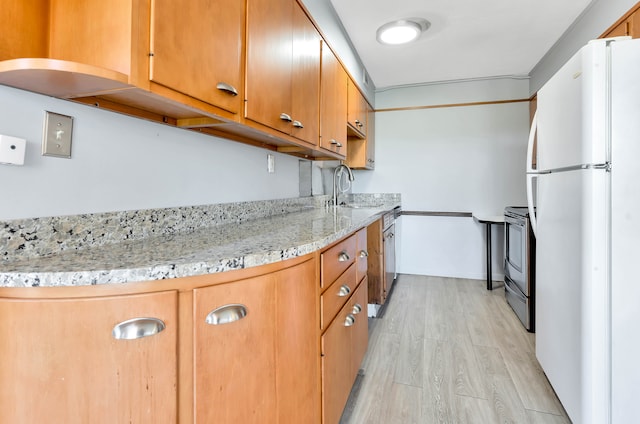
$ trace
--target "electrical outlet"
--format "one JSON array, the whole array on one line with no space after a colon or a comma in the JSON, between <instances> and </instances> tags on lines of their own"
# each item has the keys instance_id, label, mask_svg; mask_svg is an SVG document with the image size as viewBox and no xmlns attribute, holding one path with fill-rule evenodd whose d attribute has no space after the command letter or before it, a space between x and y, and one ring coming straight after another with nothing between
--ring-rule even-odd
<instances>
[{"instance_id":1,"label":"electrical outlet","mask_svg":"<svg viewBox=\"0 0 640 424\"><path fill-rule=\"evenodd\" d=\"M65 158L71 158L71 152L72 128L73 117L68 116L46 111L45 116L43 136L43 146L42 155Z\"/></svg>"}]
</instances>

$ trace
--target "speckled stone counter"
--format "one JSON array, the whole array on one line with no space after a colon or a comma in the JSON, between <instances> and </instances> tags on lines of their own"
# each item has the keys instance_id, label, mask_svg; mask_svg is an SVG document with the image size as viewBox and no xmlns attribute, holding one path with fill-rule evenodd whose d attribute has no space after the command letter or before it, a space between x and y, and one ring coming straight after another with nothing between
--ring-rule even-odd
<instances>
[{"instance_id":1,"label":"speckled stone counter","mask_svg":"<svg viewBox=\"0 0 640 424\"><path fill-rule=\"evenodd\" d=\"M400 205L400 195L378 195L350 196L347 203L352 207L324 207L327 198L305 200L295 199L261 202L244 202L239 204L167 209L4 222L0 224L0 238L4 244L0 246L0 287L74 286L144 281L200 275L258 266L304 255L323 248L356 230L373 222L388 210Z\"/></svg>"}]
</instances>

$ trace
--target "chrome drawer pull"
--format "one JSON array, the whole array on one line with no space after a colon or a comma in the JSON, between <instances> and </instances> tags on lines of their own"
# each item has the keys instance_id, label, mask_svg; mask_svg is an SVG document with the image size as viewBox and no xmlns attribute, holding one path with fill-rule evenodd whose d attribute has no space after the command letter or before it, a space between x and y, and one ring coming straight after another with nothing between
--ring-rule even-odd
<instances>
[{"instance_id":1,"label":"chrome drawer pull","mask_svg":"<svg viewBox=\"0 0 640 424\"><path fill-rule=\"evenodd\" d=\"M292 124L294 127L302 129L303 128L304 128L303 124L300 121L294 120Z\"/></svg>"},{"instance_id":2,"label":"chrome drawer pull","mask_svg":"<svg viewBox=\"0 0 640 424\"><path fill-rule=\"evenodd\" d=\"M345 262L350 260L350 257L346 251L342 251L338 256L338 261L341 262Z\"/></svg>"},{"instance_id":3,"label":"chrome drawer pull","mask_svg":"<svg viewBox=\"0 0 640 424\"><path fill-rule=\"evenodd\" d=\"M280 119L287 122L291 122L292 120L292 119L289 115L285 113L281 113L280 115Z\"/></svg>"},{"instance_id":4,"label":"chrome drawer pull","mask_svg":"<svg viewBox=\"0 0 640 424\"><path fill-rule=\"evenodd\" d=\"M350 314L348 314L345 320L344 326L347 327L354 325L355 321L356 320L354 316Z\"/></svg>"},{"instance_id":5,"label":"chrome drawer pull","mask_svg":"<svg viewBox=\"0 0 640 424\"><path fill-rule=\"evenodd\" d=\"M348 295L351 291L349 286L345 284L341 286L339 291L338 294L339 297L344 297Z\"/></svg>"},{"instance_id":6,"label":"chrome drawer pull","mask_svg":"<svg viewBox=\"0 0 640 424\"><path fill-rule=\"evenodd\" d=\"M112 333L113 339L122 340L132 340L150 336L157 334L164 330L166 328L165 324L162 320L155 318L134 318L122 322L114 326Z\"/></svg>"},{"instance_id":7,"label":"chrome drawer pull","mask_svg":"<svg viewBox=\"0 0 640 424\"><path fill-rule=\"evenodd\" d=\"M361 250L359 255L361 258L365 258L368 257L368 252L365 250Z\"/></svg>"},{"instance_id":8,"label":"chrome drawer pull","mask_svg":"<svg viewBox=\"0 0 640 424\"><path fill-rule=\"evenodd\" d=\"M333 139L331 139L330 142L332 145L336 145L339 144L337 140Z\"/></svg>"},{"instance_id":9,"label":"chrome drawer pull","mask_svg":"<svg viewBox=\"0 0 640 424\"><path fill-rule=\"evenodd\" d=\"M236 96L238 95L238 92L236 88L229 84L223 82L219 82L216 86L217 89L226 92L231 95Z\"/></svg>"},{"instance_id":10,"label":"chrome drawer pull","mask_svg":"<svg viewBox=\"0 0 640 424\"><path fill-rule=\"evenodd\" d=\"M352 313L355 315L359 314L362 310L362 306L358 303L355 303L352 309Z\"/></svg>"},{"instance_id":11,"label":"chrome drawer pull","mask_svg":"<svg viewBox=\"0 0 640 424\"><path fill-rule=\"evenodd\" d=\"M210 312L206 317L205 322L211 325L220 325L225 324L232 323L246 317L248 312L245 305L239 304L229 304L217 308Z\"/></svg>"}]
</instances>

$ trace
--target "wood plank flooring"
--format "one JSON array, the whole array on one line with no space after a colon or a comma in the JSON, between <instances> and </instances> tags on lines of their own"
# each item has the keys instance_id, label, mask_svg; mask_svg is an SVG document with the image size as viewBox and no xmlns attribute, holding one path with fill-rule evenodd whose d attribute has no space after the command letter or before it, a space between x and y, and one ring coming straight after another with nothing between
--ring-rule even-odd
<instances>
[{"instance_id":1,"label":"wood plank flooring","mask_svg":"<svg viewBox=\"0 0 640 424\"><path fill-rule=\"evenodd\" d=\"M370 320L369 348L361 366L362 370L341 419L341 424L404 424L459 423L480 424L503 423L543 424L566 424L570 422L535 358L535 336L526 331L504 299L504 289L499 286L488 292L483 281L401 274L398 279L383 318Z\"/></svg>"}]
</instances>

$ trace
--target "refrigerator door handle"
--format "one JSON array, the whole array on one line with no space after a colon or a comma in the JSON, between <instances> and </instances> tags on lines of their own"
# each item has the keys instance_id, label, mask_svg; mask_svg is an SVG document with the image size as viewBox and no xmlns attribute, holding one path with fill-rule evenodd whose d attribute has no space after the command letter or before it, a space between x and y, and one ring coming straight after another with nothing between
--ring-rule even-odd
<instances>
[{"instance_id":1,"label":"refrigerator door handle","mask_svg":"<svg viewBox=\"0 0 640 424\"><path fill-rule=\"evenodd\" d=\"M534 114L531 125L527 148L526 165L526 170L527 176L526 180L527 188L527 204L529 212L530 224L534 234L534 236L537 236L537 219L535 215L535 211L533 201L533 186L537 171L533 167L533 150L534 142L537 130L537 110Z\"/></svg>"},{"instance_id":2,"label":"refrigerator door handle","mask_svg":"<svg viewBox=\"0 0 640 424\"><path fill-rule=\"evenodd\" d=\"M537 110L534 114L531 125L528 142L527 148L526 163L526 172L528 173L537 172L533 167L533 152L534 142L537 130Z\"/></svg>"},{"instance_id":3,"label":"refrigerator door handle","mask_svg":"<svg viewBox=\"0 0 640 424\"><path fill-rule=\"evenodd\" d=\"M537 219L535 210L533 202L533 189L534 179L539 176L535 174L526 174L527 194L527 205L528 209L531 228L535 236L537 237Z\"/></svg>"}]
</instances>

